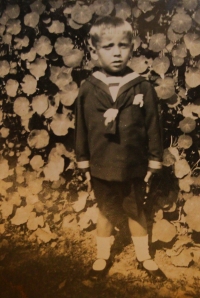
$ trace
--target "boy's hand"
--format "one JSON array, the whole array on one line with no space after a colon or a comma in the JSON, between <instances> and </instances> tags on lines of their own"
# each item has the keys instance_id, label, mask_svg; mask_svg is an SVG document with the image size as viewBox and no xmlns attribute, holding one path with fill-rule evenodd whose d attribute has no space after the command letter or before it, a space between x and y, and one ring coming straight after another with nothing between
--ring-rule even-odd
<instances>
[{"instance_id":1,"label":"boy's hand","mask_svg":"<svg viewBox=\"0 0 200 298\"><path fill-rule=\"evenodd\" d=\"M153 173L151 171L147 171L147 173L144 179L144 180L146 183L146 193L147 195L150 191L150 189L151 181L153 177Z\"/></svg>"},{"instance_id":2,"label":"boy's hand","mask_svg":"<svg viewBox=\"0 0 200 298\"><path fill-rule=\"evenodd\" d=\"M144 179L145 182L147 183L152 176L153 173L151 171L147 171L147 173Z\"/></svg>"},{"instance_id":3,"label":"boy's hand","mask_svg":"<svg viewBox=\"0 0 200 298\"><path fill-rule=\"evenodd\" d=\"M85 178L86 178L85 182L87 186L87 191L88 193L91 192L92 188L91 181L91 176L89 171L88 170L85 174Z\"/></svg>"}]
</instances>

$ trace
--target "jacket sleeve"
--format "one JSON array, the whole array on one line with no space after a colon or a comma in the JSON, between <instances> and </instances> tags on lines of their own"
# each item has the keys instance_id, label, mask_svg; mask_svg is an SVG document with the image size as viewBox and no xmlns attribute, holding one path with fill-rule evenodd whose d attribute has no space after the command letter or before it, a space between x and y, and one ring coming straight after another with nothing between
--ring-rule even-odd
<instances>
[{"instance_id":1,"label":"jacket sleeve","mask_svg":"<svg viewBox=\"0 0 200 298\"><path fill-rule=\"evenodd\" d=\"M147 133L148 141L148 158L149 162L148 165L148 169L152 172L157 172L161 170L162 166L163 147L162 144L161 127L161 123L159 118L158 105L158 100L156 92L152 85L148 82L147 81L143 83L145 89L144 96L145 119L145 124Z\"/></svg>"},{"instance_id":2,"label":"jacket sleeve","mask_svg":"<svg viewBox=\"0 0 200 298\"><path fill-rule=\"evenodd\" d=\"M89 158L90 158L88 142L88 135L86 123L85 118L84 107L85 97L84 92L82 86L81 87L79 93L79 94L76 100L75 121L75 151L77 163L78 168L84 171L88 170L89 166Z\"/></svg>"}]
</instances>

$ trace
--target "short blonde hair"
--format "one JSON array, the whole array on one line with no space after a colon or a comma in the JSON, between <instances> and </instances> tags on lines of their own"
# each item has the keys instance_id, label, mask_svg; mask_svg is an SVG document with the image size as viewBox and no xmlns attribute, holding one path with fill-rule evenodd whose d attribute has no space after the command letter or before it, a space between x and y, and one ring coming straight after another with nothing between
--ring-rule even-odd
<instances>
[{"instance_id":1,"label":"short blonde hair","mask_svg":"<svg viewBox=\"0 0 200 298\"><path fill-rule=\"evenodd\" d=\"M133 38L133 30L130 24L126 21L118 17L106 16L98 19L92 26L89 33L90 37L90 42L92 46L96 47L96 46L100 39L105 33L110 31L111 34L113 34L113 30L119 29L120 30L124 33L129 37L131 42Z\"/></svg>"}]
</instances>

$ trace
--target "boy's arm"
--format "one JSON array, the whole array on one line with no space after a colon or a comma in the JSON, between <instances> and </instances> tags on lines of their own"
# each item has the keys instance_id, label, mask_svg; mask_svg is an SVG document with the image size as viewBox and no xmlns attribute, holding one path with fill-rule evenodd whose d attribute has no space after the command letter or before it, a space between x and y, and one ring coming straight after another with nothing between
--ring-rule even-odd
<instances>
[{"instance_id":1,"label":"boy's arm","mask_svg":"<svg viewBox=\"0 0 200 298\"><path fill-rule=\"evenodd\" d=\"M149 161L148 166L148 172L154 173L159 172L162 168L162 158L163 150L160 123L158 109L158 101L156 92L152 85L148 82L144 82L146 91L144 95L145 120L146 129L148 137L148 157ZM150 175L149 173L148 176Z\"/></svg>"},{"instance_id":2,"label":"boy's arm","mask_svg":"<svg viewBox=\"0 0 200 298\"><path fill-rule=\"evenodd\" d=\"M84 173L89 171L89 161L90 153L89 155L88 136L87 127L86 125L84 109L84 96L82 90L82 88L80 88L79 94L77 99L76 102L75 123L75 151L77 163L78 168Z\"/></svg>"}]
</instances>

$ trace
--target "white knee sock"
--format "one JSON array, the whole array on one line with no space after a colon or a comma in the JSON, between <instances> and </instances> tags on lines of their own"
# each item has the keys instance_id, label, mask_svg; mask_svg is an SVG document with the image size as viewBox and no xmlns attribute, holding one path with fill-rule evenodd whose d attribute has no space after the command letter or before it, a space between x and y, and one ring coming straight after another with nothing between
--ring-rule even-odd
<instances>
[{"instance_id":1,"label":"white knee sock","mask_svg":"<svg viewBox=\"0 0 200 298\"><path fill-rule=\"evenodd\" d=\"M96 238L97 248L97 258L100 259L105 259L105 260L109 259L110 255L111 243L111 237L101 237L97 236Z\"/></svg>"},{"instance_id":2,"label":"white knee sock","mask_svg":"<svg viewBox=\"0 0 200 298\"><path fill-rule=\"evenodd\" d=\"M146 260L151 259L151 257L149 253L148 234L144 236L135 237L133 236L131 237L134 245L135 246L135 250L136 256L138 260L138 261L142 261Z\"/></svg>"}]
</instances>

